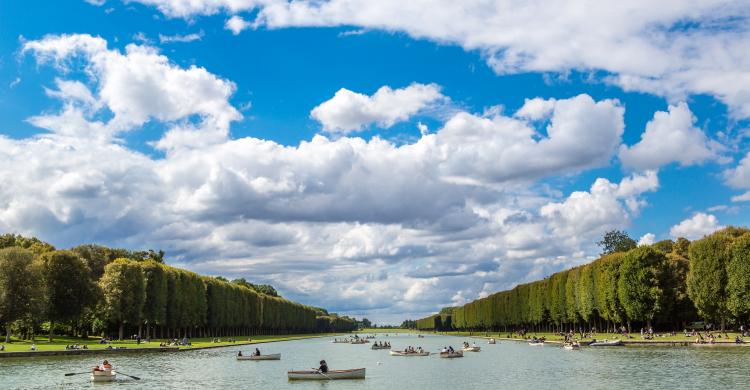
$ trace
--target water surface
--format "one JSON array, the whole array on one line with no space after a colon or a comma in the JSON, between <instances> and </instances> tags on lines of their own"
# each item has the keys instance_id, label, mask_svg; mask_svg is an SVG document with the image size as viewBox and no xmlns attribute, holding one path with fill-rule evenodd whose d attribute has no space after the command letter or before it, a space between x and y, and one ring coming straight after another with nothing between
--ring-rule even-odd
<instances>
[{"instance_id":1,"label":"water surface","mask_svg":"<svg viewBox=\"0 0 750 390\"><path fill-rule=\"evenodd\" d=\"M257 345L263 353L282 353L282 361L236 361L234 356L240 348L247 353L256 346L242 346L173 353L47 357L0 359L0 389L88 388L101 390L108 389L319 389L442 389L451 388L578 389L582 388L601 389L737 389L750 387L750 347L637 347L585 348L579 351L568 351L550 344L543 347L531 347L524 343L499 341L497 345L488 345L485 340L431 335L421 338L405 334L391 334L388 338L380 334L377 339L390 341L395 350L411 344L435 352L445 345L457 347L464 341L475 342L483 348L480 353L466 353L463 359L442 359L437 356L421 357L390 357L387 350L370 351L370 345L331 344L332 337L271 343ZM315 368L319 359L326 359L331 369L367 368L367 380L324 382L288 382L285 371ZM102 358L109 358L119 371L141 377L140 382L120 376L114 384L94 384L88 382L88 375L65 377L63 373L84 371Z\"/></svg>"}]
</instances>

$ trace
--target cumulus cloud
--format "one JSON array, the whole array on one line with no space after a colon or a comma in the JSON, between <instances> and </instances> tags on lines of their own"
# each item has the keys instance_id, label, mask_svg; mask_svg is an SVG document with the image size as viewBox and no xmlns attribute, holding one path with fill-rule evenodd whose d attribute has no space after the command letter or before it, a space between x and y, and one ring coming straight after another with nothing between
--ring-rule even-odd
<instances>
[{"instance_id":1,"label":"cumulus cloud","mask_svg":"<svg viewBox=\"0 0 750 390\"><path fill-rule=\"evenodd\" d=\"M720 225L718 219L713 215L700 212L695 214L690 218L684 220L670 229L670 235L675 238L684 237L693 240L698 239L715 231L723 228L724 226Z\"/></svg>"},{"instance_id":2,"label":"cumulus cloud","mask_svg":"<svg viewBox=\"0 0 750 390\"><path fill-rule=\"evenodd\" d=\"M732 202L750 202L750 191L739 195L733 196L731 199Z\"/></svg>"},{"instance_id":3,"label":"cumulus cloud","mask_svg":"<svg viewBox=\"0 0 750 390\"><path fill-rule=\"evenodd\" d=\"M237 0L134 0L157 7L166 16L190 19L198 15L209 15L222 12L239 18L238 14L254 15L255 20L233 30L237 33L249 26L275 28L311 26L349 26L406 33L415 38L460 45L465 49L480 51L491 67L500 74L526 72L555 72L600 70L610 75L605 79L626 89L659 94L673 99L682 99L689 94L709 94L726 103L736 117L750 117L750 96L746 93L750 84L750 58L748 46L750 31L742 21L750 14L750 4L731 0L704 0L692 2L637 2L599 1L594 3L582 1L531 1L520 7L516 2L500 0L489 2L482 0L453 1L439 0L417 2L350 0L309 1ZM569 12L585 8L587 12Z\"/></svg>"},{"instance_id":4,"label":"cumulus cloud","mask_svg":"<svg viewBox=\"0 0 750 390\"><path fill-rule=\"evenodd\" d=\"M750 189L750 152L748 152L735 168L729 169L724 172L726 183L735 188L746 189Z\"/></svg>"},{"instance_id":5,"label":"cumulus cloud","mask_svg":"<svg viewBox=\"0 0 750 390\"><path fill-rule=\"evenodd\" d=\"M682 166L687 166L701 163L716 156L714 149L718 148L718 144L709 140L703 132L694 126L695 118L686 103L680 103L676 105L670 105L667 112L660 111L655 113L653 119L647 123L645 131L641 135L641 141L630 147L622 145L619 154L620 159L625 166L638 169L655 169L675 161Z\"/></svg>"},{"instance_id":6,"label":"cumulus cloud","mask_svg":"<svg viewBox=\"0 0 750 390\"><path fill-rule=\"evenodd\" d=\"M159 34L159 39L160 43L185 43L202 40L204 34L203 29L197 33L192 33L184 35L167 35Z\"/></svg>"},{"instance_id":7,"label":"cumulus cloud","mask_svg":"<svg viewBox=\"0 0 750 390\"><path fill-rule=\"evenodd\" d=\"M244 30L250 27L251 23L246 21L246 20L239 16L235 15L228 19L225 23L225 29L230 30L234 35L238 35Z\"/></svg>"},{"instance_id":8,"label":"cumulus cloud","mask_svg":"<svg viewBox=\"0 0 750 390\"><path fill-rule=\"evenodd\" d=\"M311 111L311 117L320 122L326 131L344 134L361 130L372 124L377 124L382 127L387 128L406 120L421 111L446 99L440 92L440 87L434 84L423 84L415 83L403 88L393 89L388 86L381 87L371 96L354 92L344 88L338 90L331 99L320 104Z\"/></svg>"},{"instance_id":9,"label":"cumulus cloud","mask_svg":"<svg viewBox=\"0 0 750 390\"><path fill-rule=\"evenodd\" d=\"M0 138L0 230L34 234L63 247L86 241L133 248L164 248L170 255L169 263L205 273L274 283L290 298L348 313L403 313L418 315L436 310L442 304L467 300L586 261L599 234L607 228L624 228L645 204L644 194L659 186L655 172L630 175L616 184L600 177L588 190L553 197L534 188L537 179L607 165L616 152L622 134L624 108L615 100L595 100L586 94L566 99L533 99L545 115L455 112L443 125L409 143L400 144L374 137L369 140L344 136L333 139L320 135L290 146L251 137L231 139L227 128L238 116L228 99L235 86L199 67L181 68L150 47L127 45L124 53L110 48L100 37L70 35L25 42L25 51L58 68L59 76L45 92L63 103L60 110L28 119L31 123L50 131L25 139ZM170 142L177 133L191 148L174 148L159 158L134 151L115 135L141 127L149 121L166 133L156 147ZM92 80L74 80L68 75L83 70L95 76ZM333 288L342 294L325 294Z\"/></svg>"},{"instance_id":10,"label":"cumulus cloud","mask_svg":"<svg viewBox=\"0 0 750 390\"><path fill-rule=\"evenodd\" d=\"M640 246L646 246L651 245L655 243L655 235L652 233L647 233L640 237L637 245Z\"/></svg>"},{"instance_id":11,"label":"cumulus cloud","mask_svg":"<svg viewBox=\"0 0 750 390\"><path fill-rule=\"evenodd\" d=\"M108 49L105 39L85 34L47 36L40 40L24 42L23 53L33 53L39 62L51 62L65 73L79 58L85 62L85 71L92 75L95 83L94 88L90 88L77 81L57 81L58 89L53 95L62 99L66 106L64 113L33 117L32 123L56 132L62 128L75 129L78 124L65 124L64 118L90 118L92 114L80 110L70 103L83 100L92 108L106 107L112 114L112 118L98 127L98 136L107 137L141 126L152 119L173 124L171 130L157 143L158 147L166 150L209 143L219 142L227 138L230 123L240 119L242 115L227 101L235 89L234 84L209 73L206 69L194 66L185 69L173 64L153 47L131 44L127 45L124 52ZM81 136L91 136L90 126L83 126ZM194 116L201 118L195 122L190 119Z\"/></svg>"}]
</instances>

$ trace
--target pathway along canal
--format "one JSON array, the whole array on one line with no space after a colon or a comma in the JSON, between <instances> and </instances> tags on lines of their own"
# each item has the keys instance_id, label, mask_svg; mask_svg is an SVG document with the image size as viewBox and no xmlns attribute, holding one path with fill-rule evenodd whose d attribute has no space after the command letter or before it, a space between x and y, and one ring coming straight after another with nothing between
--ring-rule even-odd
<instances>
[{"instance_id":1,"label":"pathway along canal","mask_svg":"<svg viewBox=\"0 0 750 390\"><path fill-rule=\"evenodd\" d=\"M444 345L459 346L463 340L474 341L483 349L478 353L468 353L461 359L442 359L435 355L427 357L391 357L386 350L371 350L369 345L331 344L332 338L300 340L256 345L265 353L282 353L282 361L236 361L235 356L239 347L248 354L255 346L231 347L175 353L41 357L0 359L0 389L90 388L95 389L345 389L546 389L550 388L567 389L731 389L746 388L750 382L750 347L633 347L585 348L579 351L567 351L553 344L533 348L522 342L500 341L495 345L486 344L486 340L447 336L427 335L424 339L407 334L385 336L380 334L376 341L390 341L395 350L410 345L434 352ZM366 367L367 380L327 382L287 382L286 370L315 368L319 359L326 359L332 369ZM88 375L65 377L64 373L85 371L99 360L109 358L119 371L143 378L139 381L120 377L112 384L93 384L88 382Z\"/></svg>"}]
</instances>

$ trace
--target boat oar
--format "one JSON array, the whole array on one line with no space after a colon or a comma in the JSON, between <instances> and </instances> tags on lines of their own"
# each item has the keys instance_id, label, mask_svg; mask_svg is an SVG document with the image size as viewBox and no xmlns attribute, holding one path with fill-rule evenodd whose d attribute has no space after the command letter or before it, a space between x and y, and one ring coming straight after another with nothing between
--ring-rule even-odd
<instances>
[{"instance_id":1,"label":"boat oar","mask_svg":"<svg viewBox=\"0 0 750 390\"><path fill-rule=\"evenodd\" d=\"M116 371L117 374L123 375L127 377L129 377L136 380L141 380L141 378L139 377L134 376L123 373L119 371Z\"/></svg>"},{"instance_id":2,"label":"boat oar","mask_svg":"<svg viewBox=\"0 0 750 390\"><path fill-rule=\"evenodd\" d=\"M88 374L91 372L89 371L85 372L69 373L64 374L64 376L70 376L82 374Z\"/></svg>"},{"instance_id":3,"label":"boat oar","mask_svg":"<svg viewBox=\"0 0 750 390\"><path fill-rule=\"evenodd\" d=\"M313 370L314 370L319 374L323 376L329 380L332 380L332 378L328 376L318 369L313 368Z\"/></svg>"}]
</instances>

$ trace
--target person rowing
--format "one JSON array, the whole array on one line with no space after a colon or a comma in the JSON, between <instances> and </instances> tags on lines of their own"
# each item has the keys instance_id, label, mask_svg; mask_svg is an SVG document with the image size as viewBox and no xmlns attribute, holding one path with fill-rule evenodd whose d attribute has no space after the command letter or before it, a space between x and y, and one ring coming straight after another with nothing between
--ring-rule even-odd
<instances>
[{"instance_id":1,"label":"person rowing","mask_svg":"<svg viewBox=\"0 0 750 390\"><path fill-rule=\"evenodd\" d=\"M319 365L318 371L324 373L324 374L328 372L328 368L327 364L325 360L321 360L320 363L320 367Z\"/></svg>"},{"instance_id":2,"label":"person rowing","mask_svg":"<svg viewBox=\"0 0 750 390\"><path fill-rule=\"evenodd\" d=\"M254 354L256 356L261 356L261 353L257 347Z\"/></svg>"},{"instance_id":3,"label":"person rowing","mask_svg":"<svg viewBox=\"0 0 750 390\"><path fill-rule=\"evenodd\" d=\"M238 355L236 356L241 357L243 356L241 351L238 351Z\"/></svg>"},{"instance_id":4,"label":"person rowing","mask_svg":"<svg viewBox=\"0 0 750 390\"><path fill-rule=\"evenodd\" d=\"M112 369L112 365L107 361L109 360L104 360L102 363L94 368L95 371L111 371Z\"/></svg>"}]
</instances>

